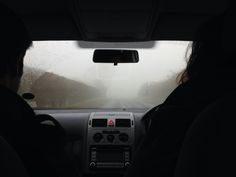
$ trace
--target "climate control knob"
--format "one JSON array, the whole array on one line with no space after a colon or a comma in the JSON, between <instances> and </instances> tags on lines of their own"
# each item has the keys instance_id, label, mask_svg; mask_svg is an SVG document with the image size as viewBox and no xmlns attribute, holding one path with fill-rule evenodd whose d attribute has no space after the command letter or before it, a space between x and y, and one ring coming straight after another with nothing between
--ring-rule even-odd
<instances>
[{"instance_id":1,"label":"climate control knob","mask_svg":"<svg viewBox=\"0 0 236 177\"><path fill-rule=\"evenodd\" d=\"M124 166L126 167L126 168L130 166L130 162L125 162Z\"/></svg>"},{"instance_id":2,"label":"climate control knob","mask_svg":"<svg viewBox=\"0 0 236 177\"><path fill-rule=\"evenodd\" d=\"M124 133L121 133L119 136L119 140L123 142L127 142L129 139L129 138L128 134Z\"/></svg>"},{"instance_id":3,"label":"climate control knob","mask_svg":"<svg viewBox=\"0 0 236 177\"><path fill-rule=\"evenodd\" d=\"M95 135L94 133L93 140L98 143L103 139L103 135L100 133L96 133Z\"/></svg>"},{"instance_id":4,"label":"climate control knob","mask_svg":"<svg viewBox=\"0 0 236 177\"><path fill-rule=\"evenodd\" d=\"M115 138L114 135L108 135L107 138L108 141L112 143L113 142Z\"/></svg>"},{"instance_id":5,"label":"climate control knob","mask_svg":"<svg viewBox=\"0 0 236 177\"><path fill-rule=\"evenodd\" d=\"M95 162L91 162L89 165L90 168L95 168L96 167L96 163Z\"/></svg>"}]
</instances>

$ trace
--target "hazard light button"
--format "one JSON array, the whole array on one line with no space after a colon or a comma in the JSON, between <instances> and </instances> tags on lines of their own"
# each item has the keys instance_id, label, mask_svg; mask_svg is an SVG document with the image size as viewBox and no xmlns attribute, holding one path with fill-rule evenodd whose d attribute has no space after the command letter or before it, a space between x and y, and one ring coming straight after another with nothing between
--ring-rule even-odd
<instances>
[{"instance_id":1,"label":"hazard light button","mask_svg":"<svg viewBox=\"0 0 236 177\"><path fill-rule=\"evenodd\" d=\"M109 119L108 122L108 126L110 127L114 127L115 125L115 121L113 119Z\"/></svg>"}]
</instances>

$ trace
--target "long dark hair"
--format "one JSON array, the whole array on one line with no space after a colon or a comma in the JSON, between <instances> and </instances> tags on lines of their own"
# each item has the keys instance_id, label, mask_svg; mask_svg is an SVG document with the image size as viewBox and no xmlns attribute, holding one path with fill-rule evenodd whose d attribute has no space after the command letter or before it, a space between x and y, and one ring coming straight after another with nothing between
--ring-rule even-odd
<instances>
[{"instance_id":1,"label":"long dark hair","mask_svg":"<svg viewBox=\"0 0 236 177\"><path fill-rule=\"evenodd\" d=\"M191 53L185 69L179 76L179 84L183 83L189 80L200 79L207 77L214 77L215 73L219 71L222 67L229 67L232 62L232 58L226 57L226 53L224 51L222 47L222 31L224 19L225 15L219 15L208 20L201 26L197 32L194 40L191 47Z\"/></svg>"}]
</instances>

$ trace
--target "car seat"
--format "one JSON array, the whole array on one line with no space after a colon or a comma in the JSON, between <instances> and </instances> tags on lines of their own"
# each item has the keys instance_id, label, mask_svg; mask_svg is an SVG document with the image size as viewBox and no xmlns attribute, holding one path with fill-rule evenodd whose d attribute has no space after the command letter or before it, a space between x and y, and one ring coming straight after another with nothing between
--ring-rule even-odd
<instances>
[{"instance_id":1,"label":"car seat","mask_svg":"<svg viewBox=\"0 0 236 177\"><path fill-rule=\"evenodd\" d=\"M27 171L24 166L23 163L13 148L6 142L4 138L0 137L0 176L3 177L29 177Z\"/></svg>"},{"instance_id":2,"label":"car seat","mask_svg":"<svg viewBox=\"0 0 236 177\"><path fill-rule=\"evenodd\" d=\"M174 177L215 177L232 176L236 176L235 164L236 154L235 156L236 145L235 141L236 133L236 115L235 106L236 94L230 95L224 97L213 103L201 112L192 125L186 134L184 142L178 160L176 168Z\"/></svg>"}]
</instances>

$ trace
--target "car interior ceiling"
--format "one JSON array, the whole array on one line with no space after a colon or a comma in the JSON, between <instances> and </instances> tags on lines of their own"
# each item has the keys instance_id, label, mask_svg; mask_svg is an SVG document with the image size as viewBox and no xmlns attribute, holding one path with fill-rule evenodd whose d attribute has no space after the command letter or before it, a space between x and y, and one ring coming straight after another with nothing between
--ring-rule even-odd
<instances>
[{"instance_id":1,"label":"car interior ceiling","mask_svg":"<svg viewBox=\"0 0 236 177\"><path fill-rule=\"evenodd\" d=\"M193 41L199 26L209 19L226 11L228 7L230 0L181 0L177 1L173 0L145 0L141 1L131 0L121 0L117 1L105 0L96 1L90 0L23 0L19 1L13 0L1 0L21 16L34 41L68 41L72 40L84 42L84 46L97 42L110 42L114 43L131 42L147 42L163 40L178 41ZM146 128L150 122L144 122L143 117L147 118L151 111L156 111L156 106L148 110L134 109L36 109L34 110L37 115L49 115L54 119L49 119L42 117L42 122L46 120L65 130L66 134L66 143L65 148L69 157L77 166L82 176L87 177L107 176L122 177L127 169L132 163L133 155L136 149L141 142L143 137L146 133ZM213 165L210 166L211 174L203 174L208 170L199 168L201 162L207 161L207 152L199 149L209 148L213 149L212 144L204 145L204 137L212 138L215 143L216 137L210 133L216 131L216 122L221 121L221 116L225 116L224 111L233 110L233 96L231 100L228 96L208 106L198 117L187 133L183 148L176 169L175 177L196 176L219 176L221 172L216 173L213 166L216 165L219 170L226 169L214 163L217 153L221 154L219 149L212 151L211 157L213 157L210 161ZM18 174L9 174L9 176L15 176L20 175L27 177L27 171L13 149L0 137L0 153L5 155L2 161L6 160L8 165L9 159L16 162L10 168L17 168ZM231 24L233 19L230 18L225 24L225 30L223 36L225 43L224 47L231 50L235 49L232 45L236 38ZM115 144L113 149L105 145L97 146L105 136L108 142L113 143L115 138L119 139L120 143ZM119 162L124 160L119 156L126 157L123 164L115 163L103 164L93 163L100 160L107 162L111 161L110 156ZM211 129L199 129L199 127L203 127L212 123ZM191 158L196 159L197 164L192 162ZM231 156L225 147L224 152ZM225 141L224 137L221 137L220 141ZM231 144L224 143L228 146L234 146ZM10 159L4 158L9 155ZM225 114L229 117L231 113ZM215 110L220 111L215 114ZM204 156L200 153L204 151ZM229 135L225 132L224 136Z\"/></svg>"},{"instance_id":2,"label":"car interior ceiling","mask_svg":"<svg viewBox=\"0 0 236 177\"><path fill-rule=\"evenodd\" d=\"M69 1L61 0L33 0L35 1L25 0L18 2L11 0L2 0L19 14L22 16L34 40L75 40L98 41L112 41L116 42L121 41L139 41L162 40L192 40L194 34L198 26L210 17L224 12L227 7L228 2L221 0L216 1L212 0L205 1L203 0L191 0L193 1L182 0L177 2L170 0L166 1L160 0L161 1L154 0L139 1L129 0L131 1L120 0L115 3L111 3L107 0L98 1L86 0Z\"/></svg>"}]
</instances>

